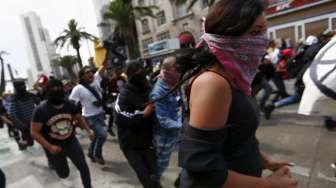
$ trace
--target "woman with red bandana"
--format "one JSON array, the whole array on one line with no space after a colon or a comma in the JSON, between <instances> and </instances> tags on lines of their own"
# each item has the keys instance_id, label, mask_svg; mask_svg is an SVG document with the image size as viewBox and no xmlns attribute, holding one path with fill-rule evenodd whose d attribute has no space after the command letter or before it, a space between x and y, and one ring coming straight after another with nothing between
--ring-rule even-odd
<instances>
[{"instance_id":1,"label":"woman with red bandana","mask_svg":"<svg viewBox=\"0 0 336 188\"><path fill-rule=\"evenodd\" d=\"M176 59L178 64L182 58L184 63L194 64L193 69L188 72L188 76L184 76L185 79L191 78L187 87L188 111L189 115L187 124L183 125L179 154L179 165L183 168L180 180L180 187L185 188L195 187L200 188L291 188L297 187L297 182L292 178L287 162L273 161L264 153L260 151L256 133L259 123L259 114L258 109L252 101L251 94L251 83L254 77L268 41L264 35L266 30L266 21L263 13L265 5L263 0L219 0L210 10L205 22L205 32L202 37L202 41L198 48L185 57ZM267 178L261 178L263 168L274 171L273 175Z\"/></svg>"}]
</instances>

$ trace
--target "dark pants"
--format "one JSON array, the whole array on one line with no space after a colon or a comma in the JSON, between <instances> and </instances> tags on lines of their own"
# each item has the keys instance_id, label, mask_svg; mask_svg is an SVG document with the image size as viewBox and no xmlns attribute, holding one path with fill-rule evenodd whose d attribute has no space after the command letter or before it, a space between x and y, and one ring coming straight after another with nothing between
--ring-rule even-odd
<instances>
[{"instance_id":1,"label":"dark pants","mask_svg":"<svg viewBox=\"0 0 336 188\"><path fill-rule=\"evenodd\" d=\"M113 128L113 121L114 123L113 113L110 113L109 116L108 129L110 132Z\"/></svg>"},{"instance_id":2,"label":"dark pants","mask_svg":"<svg viewBox=\"0 0 336 188\"><path fill-rule=\"evenodd\" d=\"M136 173L139 180L144 187L145 188L156 188L160 187L160 183L154 180L156 167L155 152L153 149L143 150L122 150L125 156L129 163Z\"/></svg>"},{"instance_id":3,"label":"dark pants","mask_svg":"<svg viewBox=\"0 0 336 188\"><path fill-rule=\"evenodd\" d=\"M5 175L1 169L0 170L0 188L5 188L6 183L6 179Z\"/></svg>"},{"instance_id":4,"label":"dark pants","mask_svg":"<svg viewBox=\"0 0 336 188\"><path fill-rule=\"evenodd\" d=\"M275 85L277 89L277 95L276 99L277 98L279 97L284 98L288 96L284 82L281 76L277 73L275 73L272 78L271 78Z\"/></svg>"},{"instance_id":5,"label":"dark pants","mask_svg":"<svg viewBox=\"0 0 336 188\"><path fill-rule=\"evenodd\" d=\"M75 138L74 138L66 144L61 146L62 148L62 152L56 155L53 155L47 151L46 153L49 160L55 168L57 175L61 178L67 178L69 175L69 168L67 160L67 157L71 158L70 159L79 171L82 181L84 188L91 188L91 181L90 172L87 163L86 163L84 154L82 149L77 139Z\"/></svg>"},{"instance_id":6,"label":"dark pants","mask_svg":"<svg viewBox=\"0 0 336 188\"><path fill-rule=\"evenodd\" d=\"M34 145L34 141L32 137L30 132L30 128L28 127L26 127L21 130L22 134L22 139L27 142L27 146L32 146Z\"/></svg>"}]
</instances>

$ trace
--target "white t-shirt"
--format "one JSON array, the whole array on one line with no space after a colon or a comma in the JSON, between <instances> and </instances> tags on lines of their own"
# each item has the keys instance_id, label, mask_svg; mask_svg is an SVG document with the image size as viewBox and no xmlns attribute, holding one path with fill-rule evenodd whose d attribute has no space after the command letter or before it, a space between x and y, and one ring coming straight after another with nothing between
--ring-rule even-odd
<instances>
[{"instance_id":1,"label":"white t-shirt","mask_svg":"<svg viewBox=\"0 0 336 188\"><path fill-rule=\"evenodd\" d=\"M93 103L93 102L97 101L96 97L86 88L82 85L78 83L73 89L69 97L69 99L75 101L76 103L80 102L82 106L82 114L84 117L88 117L100 114L104 112L102 107L96 107ZM94 76L94 79L90 86L95 89L102 99L102 90L100 86L100 82L103 80L97 71Z\"/></svg>"}]
</instances>

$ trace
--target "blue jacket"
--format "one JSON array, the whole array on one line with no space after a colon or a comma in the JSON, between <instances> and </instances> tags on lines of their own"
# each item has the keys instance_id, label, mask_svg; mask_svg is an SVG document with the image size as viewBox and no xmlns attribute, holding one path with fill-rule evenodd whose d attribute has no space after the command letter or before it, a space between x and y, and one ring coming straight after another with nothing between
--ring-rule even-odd
<instances>
[{"instance_id":1,"label":"blue jacket","mask_svg":"<svg viewBox=\"0 0 336 188\"><path fill-rule=\"evenodd\" d=\"M181 120L181 110L182 110L180 105L179 96L175 93L169 94L166 98L156 102L155 105L156 120L157 119L153 128L154 130L154 134L166 133L170 133L169 132L173 134L172 136L177 134L182 125ZM161 97L168 93L170 90L169 88L163 80L159 79L158 79L154 86L154 87L150 95L151 100L152 99L156 99Z\"/></svg>"}]
</instances>

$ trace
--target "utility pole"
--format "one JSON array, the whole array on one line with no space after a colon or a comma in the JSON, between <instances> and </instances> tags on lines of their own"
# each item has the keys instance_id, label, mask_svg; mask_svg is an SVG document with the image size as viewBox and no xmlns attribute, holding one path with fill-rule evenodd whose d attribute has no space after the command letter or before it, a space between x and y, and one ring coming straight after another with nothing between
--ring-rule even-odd
<instances>
[{"instance_id":1,"label":"utility pole","mask_svg":"<svg viewBox=\"0 0 336 188\"><path fill-rule=\"evenodd\" d=\"M7 64L7 66L9 73L11 81L13 82L14 78L14 77L11 66L10 64Z\"/></svg>"},{"instance_id":2,"label":"utility pole","mask_svg":"<svg viewBox=\"0 0 336 188\"><path fill-rule=\"evenodd\" d=\"M0 51L0 56L1 70L0 85L0 94L2 94L5 90L6 83L5 82L5 71L4 64L4 60L2 56L8 54L8 53L4 51Z\"/></svg>"}]
</instances>

